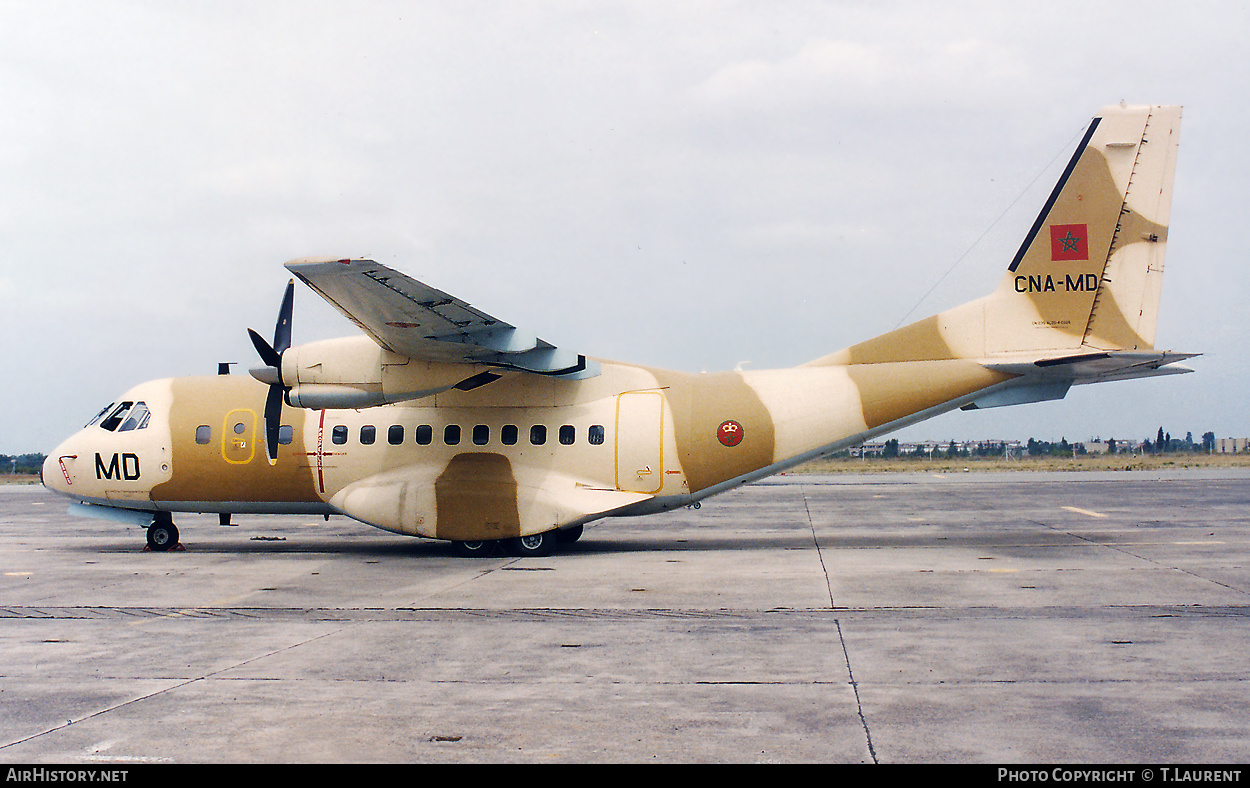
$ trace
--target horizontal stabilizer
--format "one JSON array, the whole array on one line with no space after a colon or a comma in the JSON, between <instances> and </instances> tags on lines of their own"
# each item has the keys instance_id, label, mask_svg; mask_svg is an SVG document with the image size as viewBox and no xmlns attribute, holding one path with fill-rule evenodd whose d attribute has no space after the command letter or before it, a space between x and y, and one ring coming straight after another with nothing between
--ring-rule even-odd
<instances>
[{"instance_id":1,"label":"horizontal stabilizer","mask_svg":"<svg viewBox=\"0 0 1250 788\"><path fill-rule=\"evenodd\" d=\"M1031 362L997 363L984 364L986 368L1017 375L1027 381L1067 381L1073 384L1081 384L1193 372L1191 367L1177 363L1200 354L1161 352L1110 351L1105 352L1039 359Z\"/></svg>"},{"instance_id":2,"label":"horizontal stabilizer","mask_svg":"<svg viewBox=\"0 0 1250 788\"><path fill-rule=\"evenodd\" d=\"M1015 376L1012 380L991 390L983 396L960 409L970 410L1063 399L1072 385L1084 384L1186 373L1194 370L1178 362L1199 355L1164 352L1110 351L1045 358L1007 363L984 363L985 368Z\"/></svg>"}]
</instances>

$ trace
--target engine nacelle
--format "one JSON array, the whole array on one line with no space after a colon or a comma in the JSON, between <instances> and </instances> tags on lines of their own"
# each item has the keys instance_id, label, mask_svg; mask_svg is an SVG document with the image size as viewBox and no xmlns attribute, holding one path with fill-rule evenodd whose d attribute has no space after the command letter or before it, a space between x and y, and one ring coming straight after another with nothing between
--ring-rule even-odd
<instances>
[{"instance_id":1,"label":"engine nacelle","mask_svg":"<svg viewBox=\"0 0 1250 788\"><path fill-rule=\"evenodd\" d=\"M361 408L416 399L446 391L460 384L462 388L471 388L499 377L485 366L455 362L420 361L383 349L366 335L313 342L291 347L282 354L281 380L283 385L289 387L288 399L293 406L315 409Z\"/></svg>"}]
</instances>

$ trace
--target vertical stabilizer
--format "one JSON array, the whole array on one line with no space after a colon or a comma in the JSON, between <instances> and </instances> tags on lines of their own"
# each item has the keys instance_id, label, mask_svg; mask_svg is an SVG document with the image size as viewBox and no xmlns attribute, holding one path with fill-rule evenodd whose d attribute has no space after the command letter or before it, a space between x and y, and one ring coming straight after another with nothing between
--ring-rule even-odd
<instances>
[{"instance_id":1,"label":"vertical stabilizer","mask_svg":"<svg viewBox=\"0 0 1250 788\"><path fill-rule=\"evenodd\" d=\"M815 364L851 364L989 357L1030 353L1045 356L1116 350L1141 351L1153 348L1176 158L1181 110L1178 106L1107 106L1091 124L993 294L811 362Z\"/></svg>"},{"instance_id":2,"label":"vertical stabilizer","mask_svg":"<svg viewBox=\"0 0 1250 788\"><path fill-rule=\"evenodd\" d=\"M1076 350L1084 345L1101 350L1145 350L1153 346L1179 130L1180 107L1108 107L1092 121L1083 140L1011 264L995 295L986 303L986 354L1030 350Z\"/></svg>"}]
</instances>

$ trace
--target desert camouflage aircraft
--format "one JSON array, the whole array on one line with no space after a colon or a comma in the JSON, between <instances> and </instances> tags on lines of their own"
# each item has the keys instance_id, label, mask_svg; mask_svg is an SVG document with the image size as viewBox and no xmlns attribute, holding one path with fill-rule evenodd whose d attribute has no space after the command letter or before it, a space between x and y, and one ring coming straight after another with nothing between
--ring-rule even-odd
<instances>
[{"instance_id":1,"label":"desert camouflage aircraft","mask_svg":"<svg viewBox=\"0 0 1250 788\"><path fill-rule=\"evenodd\" d=\"M285 266L360 328L365 335L290 346L293 281L288 285L272 343L250 332L265 365L248 376L227 375L159 380L133 387L57 448L43 465L44 484L75 500L71 511L140 524L153 551L179 543L171 512L218 512L224 525L232 513L342 514L388 531L451 541L460 555L486 555L502 544L514 555L541 555L581 535L584 524L606 517L669 511L945 412L1061 399L1072 385L1192 371L1176 362L1193 356L1154 349L1181 108L1119 105L1095 117L996 290L977 300L791 369L690 374L595 359L553 345L392 269L363 259L300 259Z\"/></svg>"}]
</instances>

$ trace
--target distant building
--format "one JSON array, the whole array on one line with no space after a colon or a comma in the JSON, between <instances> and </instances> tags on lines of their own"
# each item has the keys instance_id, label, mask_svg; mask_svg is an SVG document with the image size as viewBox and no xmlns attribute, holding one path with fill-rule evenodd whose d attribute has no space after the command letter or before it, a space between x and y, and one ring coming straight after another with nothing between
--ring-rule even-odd
<instances>
[{"instance_id":1,"label":"distant building","mask_svg":"<svg viewBox=\"0 0 1250 788\"><path fill-rule=\"evenodd\" d=\"M1134 453L1142 446L1140 441L1129 439L1110 438L1106 440L1096 438L1081 444L1074 444L1074 448L1079 445L1083 447L1086 454L1105 454L1110 453L1112 440L1114 439L1115 453Z\"/></svg>"},{"instance_id":2,"label":"distant building","mask_svg":"<svg viewBox=\"0 0 1250 788\"><path fill-rule=\"evenodd\" d=\"M1238 453L1245 452L1250 446L1250 438L1217 438L1215 441L1215 453Z\"/></svg>"}]
</instances>

